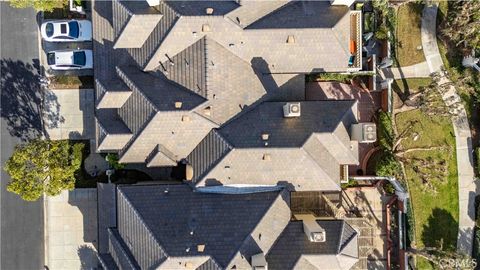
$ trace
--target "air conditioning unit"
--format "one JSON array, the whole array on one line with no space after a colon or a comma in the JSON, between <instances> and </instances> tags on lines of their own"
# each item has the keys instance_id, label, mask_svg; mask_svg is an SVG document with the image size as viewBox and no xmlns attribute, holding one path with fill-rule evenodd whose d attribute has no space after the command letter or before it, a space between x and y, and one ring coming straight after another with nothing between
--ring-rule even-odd
<instances>
[{"instance_id":1,"label":"air conditioning unit","mask_svg":"<svg viewBox=\"0 0 480 270\"><path fill-rule=\"evenodd\" d=\"M301 107L299 102L287 102L283 107L284 117L297 117L301 116Z\"/></svg>"},{"instance_id":2,"label":"air conditioning unit","mask_svg":"<svg viewBox=\"0 0 480 270\"><path fill-rule=\"evenodd\" d=\"M360 143L372 143L376 141L377 140L377 136L376 127L375 123L359 123L357 124L353 124L350 129L351 137L352 140L357 141Z\"/></svg>"}]
</instances>

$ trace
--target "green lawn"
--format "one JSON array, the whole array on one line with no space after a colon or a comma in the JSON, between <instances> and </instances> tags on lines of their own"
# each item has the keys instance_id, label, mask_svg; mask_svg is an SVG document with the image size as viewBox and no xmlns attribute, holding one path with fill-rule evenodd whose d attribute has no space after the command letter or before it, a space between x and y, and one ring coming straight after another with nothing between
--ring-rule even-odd
<instances>
[{"instance_id":1,"label":"green lawn","mask_svg":"<svg viewBox=\"0 0 480 270\"><path fill-rule=\"evenodd\" d=\"M395 80L392 84L393 90L398 91L402 93L406 93L406 89L408 92L413 93L417 92L420 87L425 87L431 84L433 79L429 78L409 78L407 79L399 79Z\"/></svg>"},{"instance_id":2,"label":"green lawn","mask_svg":"<svg viewBox=\"0 0 480 270\"><path fill-rule=\"evenodd\" d=\"M455 250L458 225L458 194L457 171L453 132L452 126L449 118L436 116L430 117L419 110L414 110L398 114L396 120L397 126L400 133L413 122L414 123L408 137L401 142L404 149L437 146L442 146L446 148L427 151L414 151L405 155L405 169L413 208L415 223L415 243L418 248L442 245L445 250ZM415 141L413 134L419 134Z\"/></svg>"},{"instance_id":3,"label":"green lawn","mask_svg":"<svg viewBox=\"0 0 480 270\"><path fill-rule=\"evenodd\" d=\"M399 6L398 10L397 17L397 24L396 35L397 39L396 54L398 62L400 66L408 66L420 63L425 61L423 50L418 50L418 47L422 45L421 40L421 16L424 5L419 3L411 2Z\"/></svg>"}]
</instances>

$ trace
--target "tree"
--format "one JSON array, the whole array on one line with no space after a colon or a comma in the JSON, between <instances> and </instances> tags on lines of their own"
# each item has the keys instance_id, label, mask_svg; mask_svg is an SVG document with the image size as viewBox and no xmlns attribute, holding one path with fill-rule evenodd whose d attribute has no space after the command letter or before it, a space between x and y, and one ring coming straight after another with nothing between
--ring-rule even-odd
<instances>
[{"instance_id":1,"label":"tree","mask_svg":"<svg viewBox=\"0 0 480 270\"><path fill-rule=\"evenodd\" d=\"M456 45L468 50L480 48L480 0L460 1L458 0L449 2L449 7L446 25L441 33L452 41L456 44Z\"/></svg>"},{"instance_id":2,"label":"tree","mask_svg":"<svg viewBox=\"0 0 480 270\"><path fill-rule=\"evenodd\" d=\"M35 201L45 193L50 196L58 195L62 190L66 189L70 190L74 188L75 180L74 174L80 168L82 160L82 152L84 145L79 143L73 144L65 140L60 141L42 140L37 139L25 144L17 145L13 154L6 163L4 169L11 177L11 181L7 186L7 190L17 194L27 201Z\"/></svg>"},{"instance_id":3,"label":"tree","mask_svg":"<svg viewBox=\"0 0 480 270\"><path fill-rule=\"evenodd\" d=\"M68 4L68 0L11 0L10 3L11 6L17 8L27 8L31 7L38 11L51 11L56 8L62 8Z\"/></svg>"}]
</instances>

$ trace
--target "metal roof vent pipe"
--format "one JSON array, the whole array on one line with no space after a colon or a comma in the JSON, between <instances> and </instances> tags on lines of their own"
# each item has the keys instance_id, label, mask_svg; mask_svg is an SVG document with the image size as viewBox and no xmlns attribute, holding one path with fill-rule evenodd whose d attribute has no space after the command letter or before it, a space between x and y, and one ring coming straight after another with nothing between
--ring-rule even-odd
<instances>
[{"instance_id":1,"label":"metal roof vent pipe","mask_svg":"<svg viewBox=\"0 0 480 270\"><path fill-rule=\"evenodd\" d=\"M251 258L251 260L252 270L268 270L268 266L264 253L258 253L260 254L253 255Z\"/></svg>"}]
</instances>

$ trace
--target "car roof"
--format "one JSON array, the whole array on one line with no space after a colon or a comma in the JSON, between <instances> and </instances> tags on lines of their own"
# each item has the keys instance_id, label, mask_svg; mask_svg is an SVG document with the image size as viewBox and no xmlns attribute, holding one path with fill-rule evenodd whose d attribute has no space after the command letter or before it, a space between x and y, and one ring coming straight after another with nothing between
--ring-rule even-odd
<instances>
[{"instance_id":1,"label":"car roof","mask_svg":"<svg viewBox=\"0 0 480 270\"><path fill-rule=\"evenodd\" d=\"M69 65L73 63L73 55L74 51L56 51L55 54L56 65Z\"/></svg>"}]
</instances>

